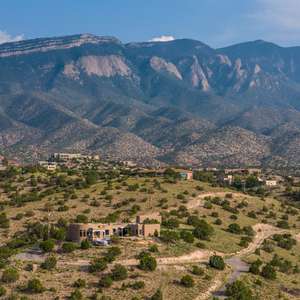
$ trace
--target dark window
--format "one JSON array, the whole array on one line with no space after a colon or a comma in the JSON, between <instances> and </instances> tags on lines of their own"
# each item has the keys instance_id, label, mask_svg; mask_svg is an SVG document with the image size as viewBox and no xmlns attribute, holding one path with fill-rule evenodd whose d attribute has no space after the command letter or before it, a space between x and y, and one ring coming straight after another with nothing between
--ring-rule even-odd
<instances>
[{"instance_id":1,"label":"dark window","mask_svg":"<svg viewBox=\"0 0 300 300\"><path fill-rule=\"evenodd\" d=\"M109 235L109 230L105 230L105 235Z\"/></svg>"}]
</instances>

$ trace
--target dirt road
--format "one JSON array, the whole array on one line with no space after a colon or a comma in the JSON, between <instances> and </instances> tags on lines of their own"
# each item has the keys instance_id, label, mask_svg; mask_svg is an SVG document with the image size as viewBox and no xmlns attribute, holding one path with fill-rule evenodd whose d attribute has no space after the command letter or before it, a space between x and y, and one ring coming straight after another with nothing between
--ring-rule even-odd
<instances>
[{"instance_id":1,"label":"dirt road","mask_svg":"<svg viewBox=\"0 0 300 300\"><path fill-rule=\"evenodd\" d=\"M195 199L191 199L186 205L187 209L193 209L198 207L202 207L204 204L204 198L209 197L224 197L228 194L232 194L233 196L237 196L247 198L251 197L251 196L241 193L237 192L233 192L229 191L231 192L214 192L206 193L198 195Z\"/></svg>"}]
</instances>

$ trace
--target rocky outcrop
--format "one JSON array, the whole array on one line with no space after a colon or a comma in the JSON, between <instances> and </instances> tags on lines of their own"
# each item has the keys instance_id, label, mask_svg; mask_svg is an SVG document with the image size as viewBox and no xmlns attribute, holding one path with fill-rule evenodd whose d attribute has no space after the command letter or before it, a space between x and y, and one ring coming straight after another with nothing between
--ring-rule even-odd
<instances>
[{"instance_id":1,"label":"rocky outcrop","mask_svg":"<svg viewBox=\"0 0 300 300\"><path fill-rule=\"evenodd\" d=\"M159 72L166 73L180 80L182 80L182 76L174 63L168 62L162 58L154 56L154 57L151 58L150 63L151 67L156 71Z\"/></svg>"}]
</instances>

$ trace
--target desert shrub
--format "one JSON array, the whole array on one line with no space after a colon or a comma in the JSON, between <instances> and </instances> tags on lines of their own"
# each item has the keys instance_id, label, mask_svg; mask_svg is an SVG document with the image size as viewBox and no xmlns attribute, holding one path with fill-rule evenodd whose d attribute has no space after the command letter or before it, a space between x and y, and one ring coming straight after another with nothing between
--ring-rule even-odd
<instances>
[{"instance_id":1,"label":"desert shrub","mask_svg":"<svg viewBox=\"0 0 300 300\"><path fill-rule=\"evenodd\" d=\"M136 290L143 289L145 286L145 282L143 281L135 281L134 283L130 284L130 286L131 288Z\"/></svg>"},{"instance_id":2,"label":"desert shrub","mask_svg":"<svg viewBox=\"0 0 300 300\"><path fill-rule=\"evenodd\" d=\"M87 216L83 214L80 214L76 216L75 222L78 223L88 223L88 218Z\"/></svg>"},{"instance_id":3,"label":"desert shrub","mask_svg":"<svg viewBox=\"0 0 300 300\"><path fill-rule=\"evenodd\" d=\"M123 266L119 264L118 264L114 266L111 272L111 276L113 280L118 281L124 280L128 277L128 273L126 268Z\"/></svg>"},{"instance_id":4,"label":"desert shrub","mask_svg":"<svg viewBox=\"0 0 300 300\"><path fill-rule=\"evenodd\" d=\"M55 257L56 256L50 256L45 259L45 260L41 265L42 268L46 270L51 270L55 268L57 263L57 261Z\"/></svg>"},{"instance_id":5,"label":"desert shrub","mask_svg":"<svg viewBox=\"0 0 300 300\"><path fill-rule=\"evenodd\" d=\"M66 242L64 243L63 243L62 247L62 251L65 253L70 253L76 250L77 249L77 245L74 243L70 242Z\"/></svg>"},{"instance_id":6,"label":"desert shrub","mask_svg":"<svg viewBox=\"0 0 300 300\"><path fill-rule=\"evenodd\" d=\"M6 289L2 286L0 286L0 297L2 297L6 295Z\"/></svg>"},{"instance_id":7,"label":"desert shrub","mask_svg":"<svg viewBox=\"0 0 300 300\"><path fill-rule=\"evenodd\" d=\"M280 234L276 234L273 236L273 240L277 242L277 246L278 246L282 248L287 250L291 250L294 245L296 245L296 240L292 238L293 237L289 234L285 234L281 235Z\"/></svg>"},{"instance_id":8,"label":"desert shrub","mask_svg":"<svg viewBox=\"0 0 300 300\"><path fill-rule=\"evenodd\" d=\"M256 219L257 217L256 213L253 211L251 211L246 215L251 218Z\"/></svg>"},{"instance_id":9,"label":"desert shrub","mask_svg":"<svg viewBox=\"0 0 300 300\"><path fill-rule=\"evenodd\" d=\"M242 281L238 280L233 283L228 285L227 285L225 294L232 300L253 300L255 299L250 288Z\"/></svg>"},{"instance_id":10,"label":"desert shrub","mask_svg":"<svg viewBox=\"0 0 300 300\"><path fill-rule=\"evenodd\" d=\"M261 274L264 278L272 280L275 280L277 276L276 273L276 269L269 263L265 265L262 269Z\"/></svg>"},{"instance_id":11,"label":"desert shrub","mask_svg":"<svg viewBox=\"0 0 300 300\"><path fill-rule=\"evenodd\" d=\"M250 264L249 271L250 272L256 275L260 274L260 266L262 265L262 261L258 259L258 260L255 261Z\"/></svg>"},{"instance_id":12,"label":"desert shrub","mask_svg":"<svg viewBox=\"0 0 300 300\"><path fill-rule=\"evenodd\" d=\"M145 271L154 271L156 269L157 265L156 259L149 254L147 253L145 253L140 257L139 268Z\"/></svg>"},{"instance_id":13,"label":"desert shrub","mask_svg":"<svg viewBox=\"0 0 300 300\"><path fill-rule=\"evenodd\" d=\"M181 285L185 287L190 288L194 286L194 280L190 275L186 275L182 277L180 281Z\"/></svg>"},{"instance_id":14,"label":"desert shrub","mask_svg":"<svg viewBox=\"0 0 300 300\"><path fill-rule=\"evenodd\" d=\"M148 247L150 248L148 250L153 253L158 253L159 251L158 246L155 244L152 245Z\"/></svg>"},{"instance_id":15,"label":"desert shrub","mask_svg":"<svg viewBox=\"0 0 300 300\"><path fill-rule=\"evenodd\" d=\"M16 220L21 220L24 216L24 214L22 213L18 213L15 217Z\"/></svg>"},{"instance_id":16,"label":"desert shrub","mask_svg":"<svg viewBox=\"0 0 300 300\"><path fill-rule=\"evenodd\" d=\"M91 247L91 243L87 240L83 240L80 245L80 247L82 250L86 250L90 248Z\"/></svg>"},{"instance_id":17,"label":"desert shrub","mask_svg":"<svg viewBox=\"0 0 300 300\"><path fill-rule=\"evenodd\" d=\"M163 226L169 229L173 229L178 228L180 224L178 220L179 219L173 218L169 218L171 219L164 220L162 223Z\"/></svg>"},{"instance_id":18,"label":"desert shrub","mask_svg":"<svg viewBox=\"0 0 300 300\"><path fill-rule=\"evenodd\" d=\"M111 247L107 252L105 256L105 259L109 262L113 262L116 258L118 256L121 254L121 251L119 247Z\"/></svg>"},{"instance_id":19,"label":"desert shrub","mask_svg":"<svg viewBox=\"0 0 300 300\"><path fill-rule=\"evenodd\" d=\"M173 243L179 240L180 238L180 236L178 232L169 230L164 230L162 231L161 232L160 238L163 242L168 243Z\"/></svg>"},{"instance_id":20,"label":"desert shrub","mask_svg":"<svg viewBox=\"0 0 300 300\"><path fill-rule=\"evenodd\" d=\"M100 272L106 269L107 267L107 260L103 258L97 258L99 259L94 259L90 264L89 268L89 272L93 273L98 272Z\"/></svg>"},{"instance_id":21,"label":"desert shrub","mask_svg":"<svg viewBox=\"0 0 300 300\"><path fill-rule=\"evenodd\" d=\"M5 212L4 212L0 214L0 228L9 228L10 222Z\"/></svg>"},{"instance_id":22,"label":"desert shrub","mask_svg":"<svg viewBox=\"0 0 300 300\"><path fill-rule=\"evenodd\" d=\"M284 229L289 229L290 228L289 223L285 220L281 220L277 222L277 227Z\"/></svg>"},{"instance_id":23,"label":"desert shrub","mask_svg":"<svg viewBox=\"0 0 300 300\"><path fill-rule=\"evenodd\" d=\"M222 225L222 220L218 218L219 219L216 219L214 223L217 225Z\"/></svg>"},{"instance_id":24,"label":"desert shrub","mask_svg":"<svg viewBox=\"0 0 300 300\"><path fill-rule=\"evenodd\" d=\"M188 225L192 225L192 226L196 227L200 221L200 219L198 217L198 216L191 215L193 216L189 216L187 219L187 223Z\"/></svg>"},{"instance_id":25,"label":"desert shrub","mask_svg":"<svg viewBox=\"0 0 300 300\"><path fill-rule=\"evenodd\" d=\"M86 281L83 279L80 278L78 279L74 282L73 286L77 288L82 288L86 287Z\"/></svg>"},{"instance_id":26,"label":"desert shrub","mask_svg":"<svg viewBox=\"0 0 300 300\"><path fill-rule=\"evenodd\" d=\"M49 239L48 240L42 241L39 246L44 252L49 252L53 251L53 250L55 246L55 242L53 240Z\"/></svg>"},{"instance_id":27,"label":"desert shrub","mask_svg":"<svg viewBox=\"0 0 300 300\"><path fill-rule=\"evenodd\" d=\"M99 281L99 286L103 288L107 288L111 287L113 283L113 279L112 279L111 275L107 274L105 275L103 275Z\"/></svg>"},{"instance_id":28,"label":"desert shrub","mask_svg":"<svg viewBox=\"0 0 300 300\"><path fill-rule=\"evenodd\" d=\"M244 233L248 236L253 237L255 234L255 232L251 226L244 226L243 229L242 229Z\"/></svg>"},{"instance_id":29,"label":"desert shrub","mask_svg":"<svg viewBox=\"0 0 300 300\"><path fill-rule=\"evenodd\" d=\"M233 223L229 225L227 231L228 229L228 232L235 234L241 234L242 230L240 226L238 225L240 224L234 223Z\"/></svg>"},{"instance_id":30,"label":"desert shrub","mask_svg":"<svg viewBox=\"0 0 300 300\"><path fill-rule=\"evenodd\" d=\"M195 228L193 232L193 235L197 238L203 240L209 240L209 238L213 235L214 231L213 227L204 220L200 220L199 222Z\"/></svg>"},{"instance_id":31,"label":"desert shrub","mask_svg":"<svg viewBox=\"0 0 300 300\"><path fill-rule=\"evenodd\" d=\"M204 270L200 267L196 265L192 267L192 274L199 276L205 275L204 274Z\"/></svg>"},{"instance_id":32,"label":"desert shrub","mask_svg":"<svg viewBox=\"0 0 300 300\"><path fill-rule=\"evenodd\" d=\"M190 231L184 230L180 232L180 236L182 240L183 238L183 240L188 243L192 243L194 242L194 238L193 234Z\"/></svg>"},{"instance_id":33,"label":"desert shrub","mask_svg":"<svg viewBox=\"0 0 300 300\"><path fill-rule=\"evenodd\" d=\"M61 241L65 240L66 236L66 229L64 228L55 228L53 225L50 230L50 237L56 240Z\"/></svg>"},{"instance_id":34,"label":"desert shrub","mask_svg":"<svg viewBox=\"0 0 300 300\"><path fill-rule=\"evenodd\" d=\"M214 255L210 257L209 261L209 265L214 268L220 270L224 270L225 268L225 263L222 257L217 255Z\"/></svg>"},{"instance_id":35,"label":"desert shrub","mask_svg":"<svg viewBox=\"0 0 300 300\"><path fill-rule=\"evenodd\" d=\"M82 300L83 298L82 294L79 289L75 289L71 294L69 298L69 300Z\"/></svg>"},{"instance_id":36,"label":"desert shrub","mask_svg":"<svg viewBox=\"0 0 300 300\"><path fill-rule=\"evenodd\" d=\"M206 201L203 206L205 209L212 209L213 207L212 203L210 201Z\"/></svg>"},{"instance_id":37,"label":"desert shrub","mask_svg":"<svg viewBox=\"0 0 300 300\"><path fill-rule=\"evenodd\" d=\"M163 300L163 295L161 290L159 288L150 298L150 300Z\"/></svg>"},{"instance_id":38,"label":"desert shrub","mask_svg":"<svg viewBox=\"0 0 300 300\"><path fill-rule=\"evenodd\" d=\"M3 271L1 281L5 283L12 283L16 282L19 278L19 274L17 270L14 268L8 268Z\"/></svg>"},{"instance_id":39,"label":"desert shrub","mask_svg":"<svg viewBox=\"0 0 300 300\"><path fill-rule=\"evenodd\" d=\"M45 289L43 285L40 280L35 278L36 279L32 279L28 281L27 285L26 290L31 293L42 293L46 290Z\"/></svg>"}]
</instances>

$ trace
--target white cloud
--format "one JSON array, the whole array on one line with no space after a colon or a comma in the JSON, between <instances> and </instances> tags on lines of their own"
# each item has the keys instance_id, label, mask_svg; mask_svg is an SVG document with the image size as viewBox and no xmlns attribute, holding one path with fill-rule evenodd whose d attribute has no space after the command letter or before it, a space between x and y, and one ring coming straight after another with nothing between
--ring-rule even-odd
<instances>
[{"instance_id":1,"label":"white cloud","mask_svg":"<svg viewBox=\"0 0 300 300\"><path fill-rule=\"evenodd\" d=\"M154 39L148 40L151 42L167 42L175 40L176 39L172 36L166 35L161 35L163 36L152 38Z\"/></svg>"},{"instance_id":2,"label":"white cloud","mask_svg":"<svg viewBox=\"0 0 300 300\"><path fill-rule=\"evenodd\" d=\"M0 30L0 44L6 43L9 42L15 42L20 41L24 39L24 35L11 36L11 35L4 31Z\"/></svg>"}]
</instances>

